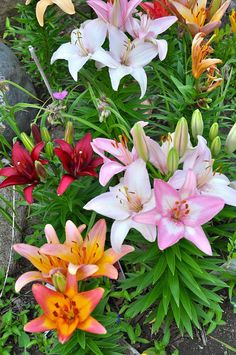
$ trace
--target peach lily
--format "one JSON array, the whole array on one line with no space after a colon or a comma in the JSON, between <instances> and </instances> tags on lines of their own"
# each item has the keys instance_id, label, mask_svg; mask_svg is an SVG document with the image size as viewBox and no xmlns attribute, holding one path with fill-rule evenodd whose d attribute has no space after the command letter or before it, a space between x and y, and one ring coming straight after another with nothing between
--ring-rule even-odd
<instances>
[{"instance_id":1,"label":"peach lily","mask_svg":"<svg viewBox=\"0 0 236 355\"><path fill-rule=\"evenodd\" d=\"M97 288L89 291L78 293L78 288L76 274L78 269L74 265L70 265L68 270L66 287L64 293L61 293L48 288L40 284L33 284L32 291L37 302L45 313L25 325L24 330L28 332L42 332L55 329L57 330L59 342L63 344L69 340L77 328L91 333L100 334L105 334L106 330L99 322L90 315L101 299L105 289Z\"/></svg>"},{"instance_id":2,"label":"peach lily","mask_svg":"<svg viewBox=\"0 0 236 355\"><path fill-rule=\"evenodd\" d=\"M236 13L235 9L232 9L231 15L229 16L231 27L233 33L236 34Z\"/></svg>"},{"instance_id":3,"label":"peach lily","mask_svg":"<svg viewBox=\"0 0 236 355\"><path fill-rule=\"evenodd\" d=\"M52 257L44 253L37 247L26 244L21 243L13 245L13 249L22 256L29 260L39 271L31 271L27 272L20 276L16 282L15 286L16 292L20 292L21 288L30 282L35 281L43 281L48 283L53 284L52 278L55 273L60 272L65 275L67 271L68 265L69 263L56 256ZM89 265L83 264L78 268L77 275L77 281L82 280L90 276L98 270L98 266L94 265ZM80 233L86 226L81 226L78 230L73 224L67 223L66 228L66 236L68 241L69 239L71 243L81 237ZM46 239L51 246L55 246L60 243L58 238L54 229L51 225L46 225L45 230Z\"/></svg>"},{"instance_id":4,"label":"peach lily","mask_svg":"<svg viewBox=\"0 0 236 355\"><path fill-rule=\"evenodd\" d=\"M67 237L64 244L57 243L55 244L45 244L40 250L41 253L49 255L52 257L58 257L68 263L72 263L76 265L85 265L96 266L97 270L96 269L92 275L92 277L106 276L112 279L117 279L118 275L118 270L112 265L122 257L128 253L132 252L134 248L125 244L118 253L111 248L105 251L104 250L106 235L106 223L104 219L100 219L89 232L84 240L83 239L75 225L70 221L66 222Z\"/></svg>"},{"instance_id":5,"label":"peach lily","mask_svg":"<svg viewBox=\"0 0 236 355\"><path fill-rule=\"evenodd\" d=\"M44 25L44 15L46 10L48 6L56 4L61 10L70 15L75 14L75 9L73 4L71 0L41 0L37 2L36 9L36 16L39 24L43 27ZM31 3L31 0L26 0L26 2L25 4L27 5Z\"/></svg>"}]
</instances>

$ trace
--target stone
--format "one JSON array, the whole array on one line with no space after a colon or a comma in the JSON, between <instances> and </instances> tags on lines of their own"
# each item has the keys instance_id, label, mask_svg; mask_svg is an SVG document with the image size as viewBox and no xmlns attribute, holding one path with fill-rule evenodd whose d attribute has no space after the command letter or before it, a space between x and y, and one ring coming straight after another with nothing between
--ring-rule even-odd
<instances>
[{"instance_id":1,"label":"stone","mask_svg":"<svg viewBox=\"0 0 236 355\"><path fill-rule=\"evenodd\" d=\"M0 34L4 32L5 27L5 23L6 17L10 17L17 13L15 8L18 3L24 3L24 0L1 0L0 9Z\"/></svg>"},{"instance_id":2,"label":"stone","mask_svg":"<svg viewBox=\"0 0 236 355\"><path fill-rule=\"evenodd\" d=\"M23 88L30 92L31 94L36 95L33 85L30 79L23 68L21 66L17 58L11 49L7 47L4 43L0 42L0 75L1 79L9 80L19 85ZM26 103L38 103L26 93L12 85L9 85L9 90L5 92L6 96L6 102L12 106L16 104L21 102ZM29 108L24 108L24 109L15 113L15 117L17 125L21 132L28 132L30 128L30 123L35 117L37 110ZM2 122L6 127L3 133L4 136L10 143L15 135L11 128L4 122ZM4 105L3 97L4 96L0 95L0 105Z\"/></svg>"}]
</instances>

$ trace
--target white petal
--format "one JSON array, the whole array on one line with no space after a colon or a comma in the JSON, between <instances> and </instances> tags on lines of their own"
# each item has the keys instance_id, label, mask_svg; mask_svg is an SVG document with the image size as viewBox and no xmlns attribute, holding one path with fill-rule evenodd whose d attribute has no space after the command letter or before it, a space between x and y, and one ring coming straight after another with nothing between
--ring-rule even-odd
<instances>
[{"instance_id":1,"label":"white petal","mask_svg":"<svg viewBox=\"0 0 236 355\"><path fill-rule=\"evenodd\" d=\"M153 242L156 240L157 230L156 226L154 225L138 223L134 221L133 220L129 228L133 228L139 231L145 239L151 242Z\"/></svg>"},{"instance_id":2,"label":"white petal","mask_svg":"<svg viewBox=\"0 0 236 355\"><path fill-rule=\"evenodd\" d=\"M120 252L122 244L130 229L131 220L129 218L122 221L116 221L112 224L111 231L111 245L113 249L117 252Z\"/></svg>"},{"instance_id":3,"label":"white petal","mask_svg":"<svg viewBox=\"0 0 236 355\"><path fill-rule=\"evenodd\" d=\"M123 65L121 65L115 69L111 68L109 68L109 73L113 90L117 91L120 83L120 80L125 76L131 73L131 68Z\"/></svg>"},{"instance_id":4,"label":"white petal","mask_svg":"<svg viewBox=\"0 0 236 355\"><path fill-rule=\"evenodd\" d=\"M194 228L193 227L185 226L184 238L185 238L190 241L194 244L202 251L208 255L212 255L212 251L211 246L202 228L198 226Z\"/></svg>"},{"instance_id":5,"label":"white petal","mask_svg":"<svg viewBox=\"0 0 236 355\"><path fill-rule=\"evenodd\" d=\"M146 42L144 42L140 40L136 40L132 43L134 43L134 47L130 52L128 58L128 64L134 67L143 67L149 63L150 63L153 58L155 58L158 53L158 48L154 44Z\"/></svg>"},{"instance_id":6,"label":"white petal","mask_svg":"<svg viewBox=\"0 0 236 355\"><path fill-rule=\"evenodd\" d=\"M164 32L173 24L177 21L177 17L175 16L165 16L167 17L162 17L152 21L151 22L149 29L149 31L151 31L155 33L155 37L159 34L163 33Z\"/></svg>"},{"instance_id":7,"label":"white petal","mask_svg":"<svg viewBox=\"0 0 236 355\"><path fill-rule=\"evenodd\" d=\"M123 56L126 51L126 47L129 42L129 41L128 37L124 34L124 32L120 30L113 26L109 26L108 30L109 34L109 45L110 51L115 60L118 60L116 61L120 62L120 60Z\"/></svg>"},{"instance_id":8,"label":"white petal","mask_svg":"<svg viewBox=\"0 0 236 355\"><path fill-rule=\"evenodd\" d=\"M92 59L103 65L98 67L101 68L104 66L107 66L111 68L116 68L117 66L117 62L113 59L109 53L102 48L96 50L91 57L91 59Z\"/></svg>"},{"instance_id":9,"label":"white petal","mask_svg":"<svg viewBox=\"0 0 236 355\"><path fill-rule=\"evenodd\" d=\"M141 90L141 94L140 99L145 95L147 87L147 77L144 69L140 67L141 68L135 68L133 69L131 74L134 78L139 84Z\"/></svg>"},{"instance_id":10,"label":"white petal","mask_svg":"<svg viewBox=\"0 0 236 355\"><path fill-rule=\"evenodd\" d=\"M78 77L78 72L90 58L88 56L84 57L76 56L74 56L70 58L68 62L68 68L71 75L74 80L77 81Z\"/></svg>"},{"instance_id":11,"label":"white petal","mask_svg":"<svg viewBox=\"0 0 236 355\"><path fill-rule=\"evenodd\" d=\"M224 183L218 181L220 181L221 180L217 179L214 180L214 176L210 181L210 182L205 185L201 192L205 195L209 195L222 198L225 202L227 204L232 206L236 206L236 190L233 188Z\"/></svg>"},{"instance_id":12,"label":"white petal","mask_svg":"<svg viewBox=\"0 0 236 355\"><path fill-rule=\"evenodd\" d=\"M54 53L51 59L51 64L53 64L56 60L61 59L69 60L71 57L76 56L80 56L80 51L78 47L78 46L75 45L70 43L64 43L66 44L62 44Z\"/></svg>"},{"instance_id":13,"label":"white petal","mask_svg":"<svg viewBox=\"0 0 236 355\"><path fill-rule=\"evenodd\" d=\"M158 47L158 54L161 61L163 61L166 57L168 49L168 44L166 40L156 40L156 43Z\"/></svg>"},{"instance_id":14,"label":"white petal","mask_svg":"<svg viewBox=\"0 0 236 355\"><path fill-rule=\"evenodd\" d=\"M87 50L91 53L93 53L102 46L105 40L107 32L107 26L105 22L100 19L98 18L99 19L92 20L87 22L83 29L83 42Z\"/></svg>"}]
</instances>

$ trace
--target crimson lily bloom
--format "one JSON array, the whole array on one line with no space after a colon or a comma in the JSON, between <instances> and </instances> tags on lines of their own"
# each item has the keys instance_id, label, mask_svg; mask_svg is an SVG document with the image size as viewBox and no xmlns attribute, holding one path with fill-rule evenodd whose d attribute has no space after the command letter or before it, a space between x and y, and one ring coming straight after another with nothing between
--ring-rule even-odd
<instances>
[{"instance_id":1,"label":"crimson lily bloom","mask_svg":"<svg viewBox=\"0 0 236 355\"><path fill-rule=\"evenodd\" d=\"M36 185L40 184L40 180L35 166L35 162L38 161L42 164L46 164L48 162L45 160L39 160L39 156L44 146L44 142L41 142L36 145L30 154L25 148L21 146L19 142L17 142L13 145L12 154L12 167L7 167L0 169L0 176L6 176L7 178L0 184L0 188L15 185L21 185L30 184L24 190L24 195L26 200L30 205L33 201L32 192Z\"/></svg>"},{"instance_id":2,"label":"crimson lily bloom","mask_svg":"<svg viewBox=\"0 0 236 355\"><path fill-rule=\"evenodd\" d=\"M42 332L55 329L57 330L58 338L59 342L63 344L69 340L76 329L79 329L88 332L98 334L106 334L106 329L98 321L90 315L100 301L104 293L104 289L98 288L92 290L79 293L78 290L76 275L77 267L71 264L68 269L67 280L65 290L63 293L52 290L40 284L33 284L32 291L37 302L44 312L42 315L31 321L24 326L24 330L28 332Z\"/></svg>"},{"instance_id":3,"label":"crimson lily bloom","mask_svg":"<svg viewBox=\"0 0 236 355\"><path fill-rule=\"evenodd\" d=\"M95 170L97 167L103 163L103 159L99 157L100 158L93 158L93 150L91 144L92 137L90 133L87 133L81 140L77 142L74 148L64 140L58 139L54 141L61 147L54 149L55 154L58 156L64 168L68 174L64 174L61 180L57 190L58 195L62 195L73 181L77 179L80 176L98 176Z\"/></svg>"},{"instance_id":4,"label":"crimson lily bloom","mask_svg":"<svg viewBox=\"0 0 236 355\"><path fill-rule=\"evenodd\" d=\"M169 5L167 1L166 0L158 1L160 0L155 0L152 2L145 2L140 4L140 7L145 10L152 20L153 19L157 19L162 17L169 16L171 15L171 11L168 11L169 7Z\"/></svg>"}]
</instances>

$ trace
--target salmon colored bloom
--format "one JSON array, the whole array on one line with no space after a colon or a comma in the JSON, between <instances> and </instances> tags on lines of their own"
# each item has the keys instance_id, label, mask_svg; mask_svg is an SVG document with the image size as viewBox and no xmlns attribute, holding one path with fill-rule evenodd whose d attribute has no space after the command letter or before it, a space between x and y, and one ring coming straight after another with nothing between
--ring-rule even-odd
<instances>
[{"instance_id":1,"label":"salmon colored bloom","mask_svg":"<svg viewBox=\"0 0 236 355\"><path fill-rule=\"evenodd\" d=\"M58 242L57 244L45 244L40 250L41 253L49 255L53 258L58 257L68 263L72 263L76 265L96 265L97 269L91 276L93 277L106 276L112 279L117 279L118 275L117 269L113 266L120 258L134 250L134 248L125 244L118 253L111 248L104 251L106 235L106 223L104 219L100 219L89 232L84 240L78 231L76 227L71 221L67 221L66 225L67 237L63 245ZM49 224L47 228L53 228Z\"/></svg>"},{"instance_id":2,"label":"salmon colored bloom","mask_svg":"<svg viewBox=\"0 0 236 355\"><path fill-rule=\"evenodd\" d=\"M152 2L145 2L140 4L140 7L144 10L145 10L148 15L149 15L151 19L156 19L167 16L171 15L171 11L169 8L169 6L168 1L164 0L160 1L159 0L155 0Z\"/></svg>"},{"instance_id":3,"label":"salmon colored bloom","mask_svg":"<svg viewBox=\"0 0 236 355\"><path fill-rule=\"evenodd\" d=\"M236 34L236 13L235 9L232 9L231 15L229 17L231 26L232 32Z\"/></svg>"},{"instance_id":4,"label":"salmon colored bloom","mask_svg":"<svg viewBox=\"0 0 236 355\"><path fill-rule=\"evenodd\" d=\"M40 284L33 284L32 291L37 302L44 312L42 315L31 321L24 326L24 330L28 332L44 332L44 331L56 329L57 331L59 342L63 344L69 340L77 328L91 333L100 334L105 334L106 330L98 321L90 315L100 301L104 293L104 289L98 288L89 291L78 293L77 279L76 278L77 269L74 265L70 265L68 270L66 287L64 293L58 292L48 288Z\"/></svg>"},{"instance_id":5,"label":"salmon colored bloom","mask_svg":"<svg viewBox=\"0 0 236 355\"><path fill-rule=\"evenodd\" d=\"M32 264L39 271L31 271L27 272L20 276L16 282L15 286L16 292L20 292L21 288L30 282L35 281L43 281L48 283L53 284L53 275L58 272L66 275L68 266L69 263L56 256L51 256L47 255L40 250L40 248L26 244L21 243L13 245L13 249L22 256L29 260ZM73 244L81 237L80 232L85 228L85 224L77 228L72 224L67 222L66 229L66 240ZM92 265L83 264L78 267L77 273L77 281L82 280L90 276L98 270L98 266ZM51 225L46 225L45 229L45 233L47 241L52 247L56 246L60 243L58 238L54 229Z\"/></svg>"},{"instance_id":6,"label":"salmon colored bloom","mask_svg":"<svg viewBox=\"0 0 236 355\"><path fill-rule=\"evenodd\" d=\"M19 142L17 142L13 145L12 154L12 167L7 167L0 169L0 176L6 176L7 178L0 184L0 188L15 185L28 185L24 190L24 195L26 200L30 205L33 201L32 194L34 188L40 183L40 179L37 172L35 165L38 161L42 164L46 164L48 162L45 160L40 160L39 157L42 150L44 146L44 142L39 143L35 146L30 154L25 148L21 146Z\"/></svg>"},{"instance_id":7,"label":"salmon colored bloom","mask_svg":"<svg viewBox=\"0 0 236 355\"><path fill-rule=\"evenodd\" d=\"M202 74L210 68L215 67L216 64L219 64L223 62L219 59L212 58L206 58L209 54L213 53L213 50L211 46L210 47L210 42L212 38L209 41L205 42L204 40L205 34L203 33L198 33L194 38L192 44L192 73L195 79L199 79Z\"/></svg>"},{"instance_id":8,"label":"salmon colored bloom","mask_svg":"<svg viewBox=\"0 0 236 355\"><path fill-rule=\"evenodd\" d=\"M41 0L37 2L36 9L36 16L40 26L43 26L44 24L44 15L46 10L48 6L56 4L61 10L70 15L75 14L75 9L73 4L71 0ZM26 0L25 4L27 5L31 3L31 0Z\"/></svg>"},{"instance_id":9,"label":"salmon colored bloom","mask_svg":"<svg viewBox=\"0 0 236 355\"><path fill-rule=\"evenodd\" d=\"M179 16L187 25L190 32L193 36L200 32L206 33L206 35L212 32L221 25L221 19L230 4L231 0L225 1L222 5L218 7L217 11L213 12L211 10L211 5L206 9L207 0L199 0L189 1L185 4L181 1L176 1L170 0L170 4L175 7L175 14L179 13Z\"/></svg>"}]
</instances>

